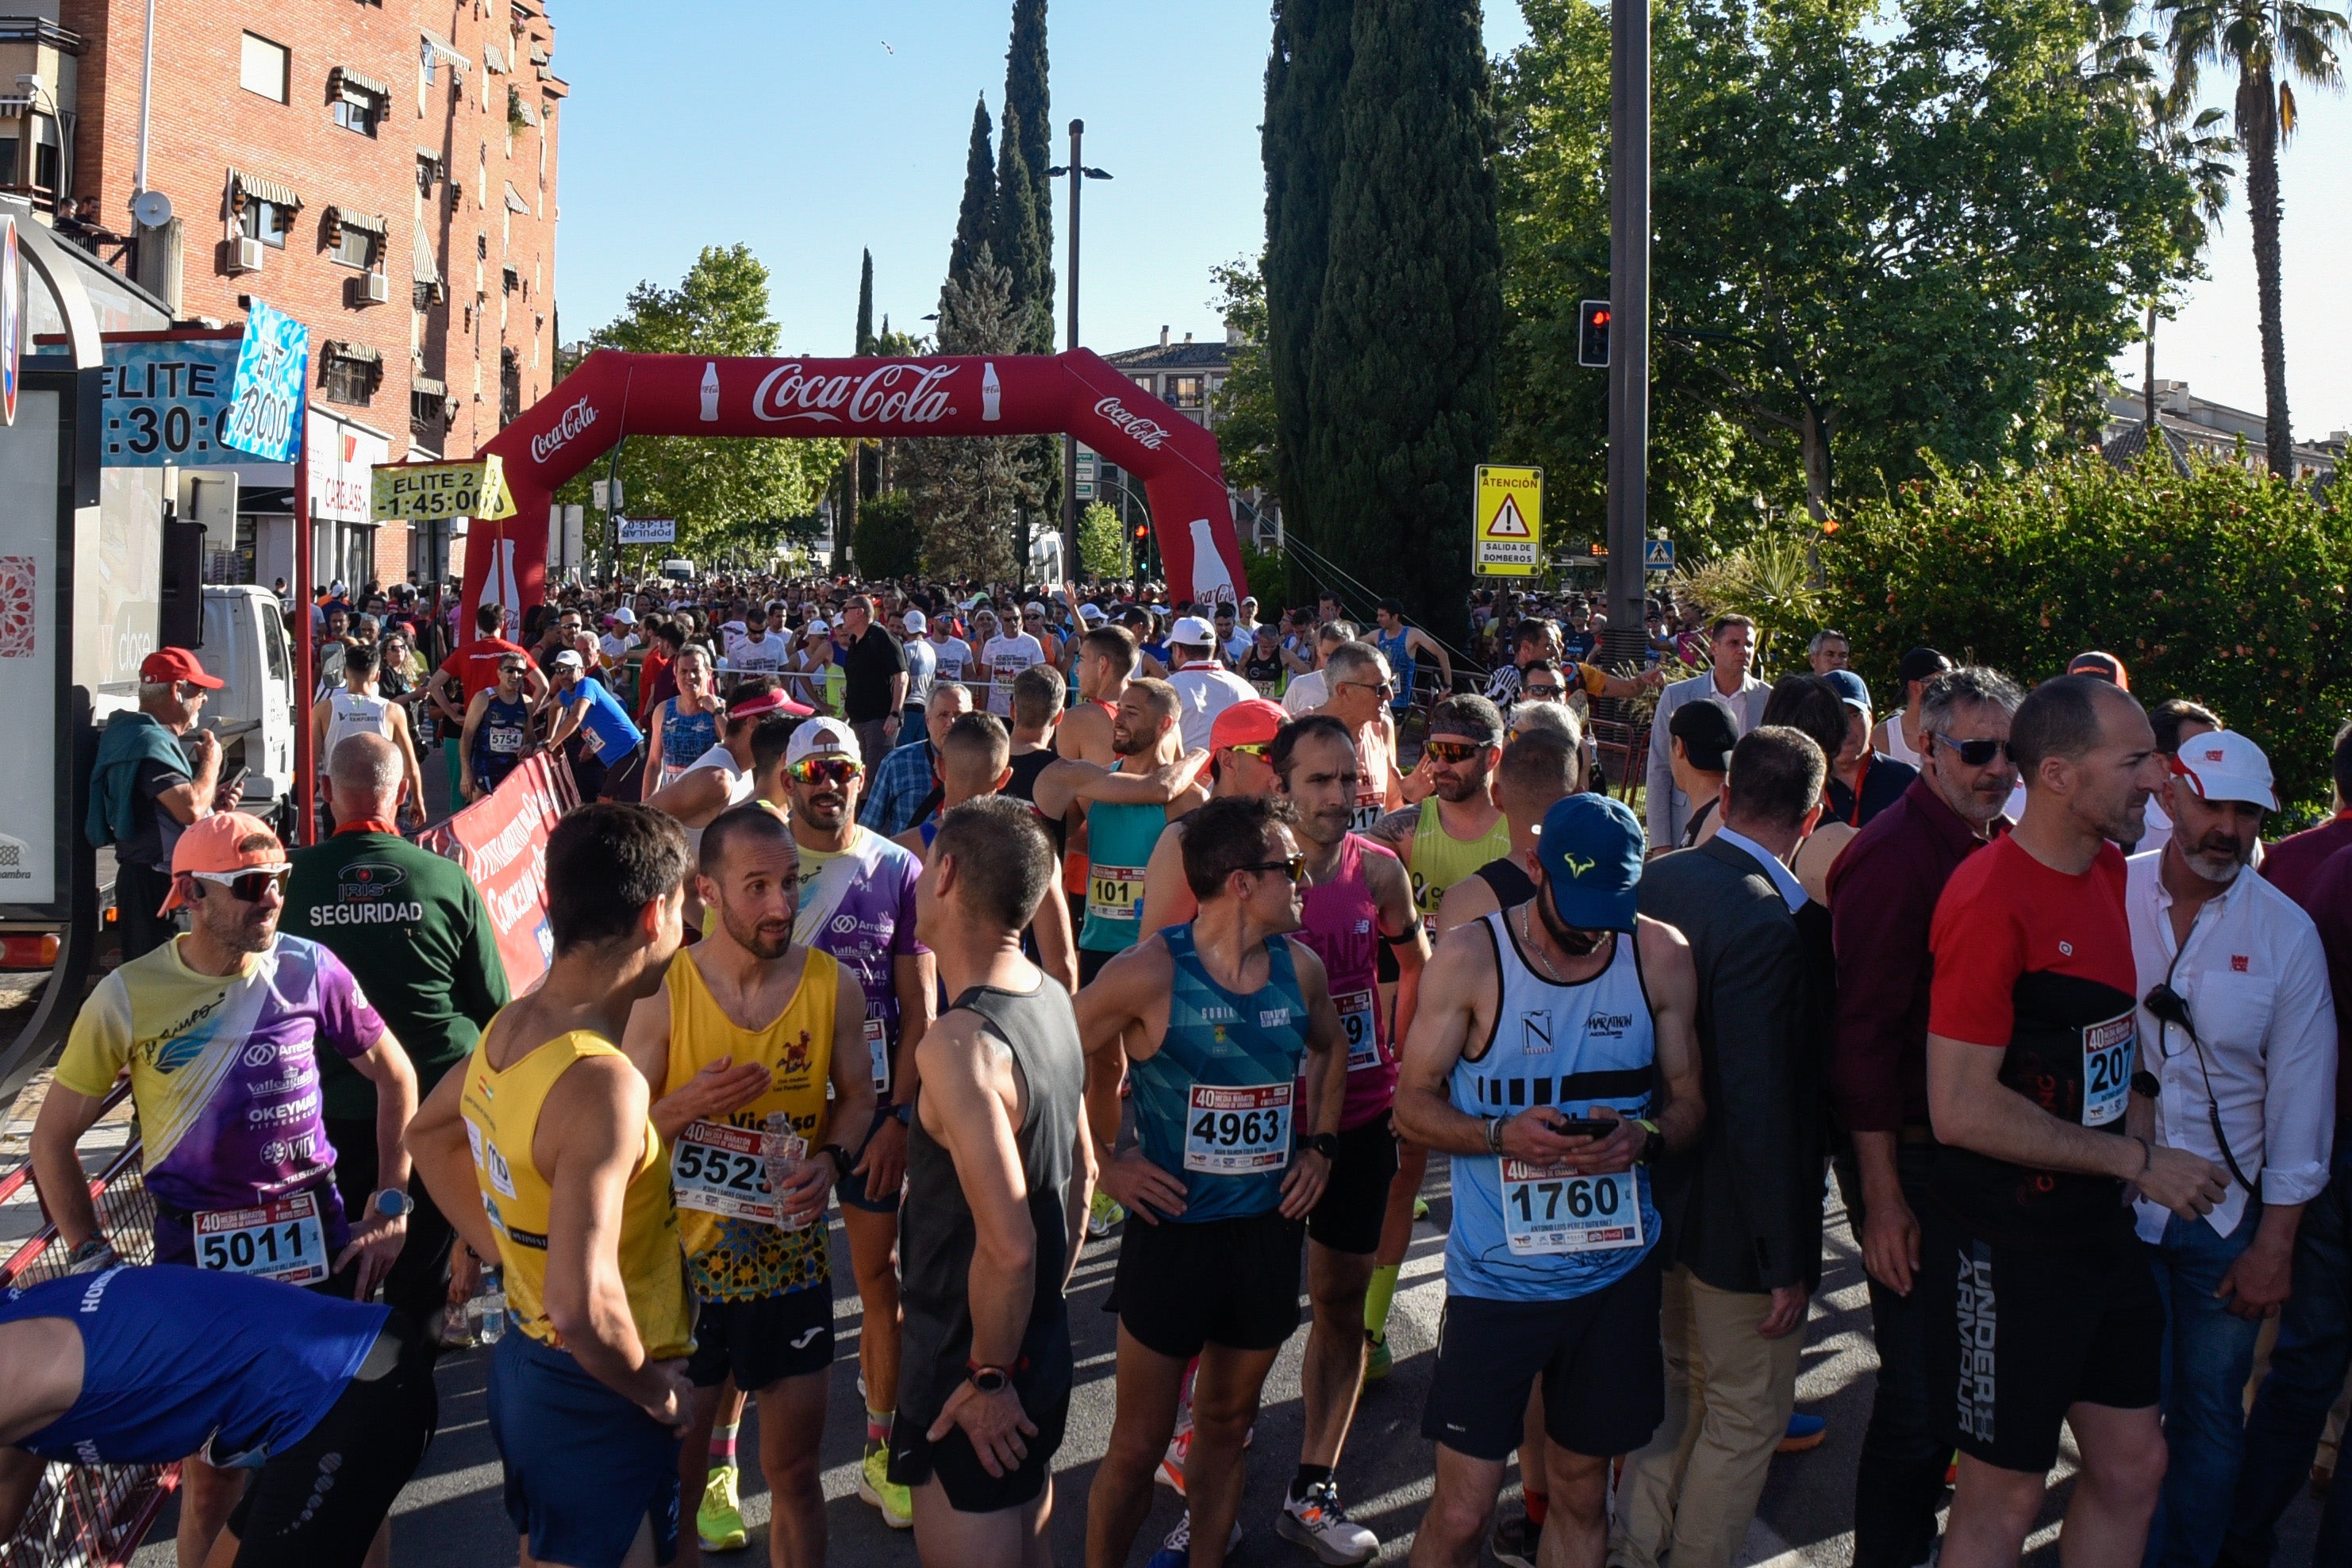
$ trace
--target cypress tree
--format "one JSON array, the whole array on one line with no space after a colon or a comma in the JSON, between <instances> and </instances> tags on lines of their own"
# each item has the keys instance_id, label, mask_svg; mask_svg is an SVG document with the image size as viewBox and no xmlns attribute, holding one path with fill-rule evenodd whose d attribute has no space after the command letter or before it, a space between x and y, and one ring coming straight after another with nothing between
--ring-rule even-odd
<instances>
[{"instance_id":1,"label":"cypress tree","mask_svg":"<svg viewBox=\"0 0 2352 1568\"><path fill-rule=\"evenodd\" d=\"M967 158L967 175L961 204L948 273L950 279L969 283L977 253L990 239L996 184L992 142L992 128L983 95L976 104Z\"/></svg>"},{"instance_id":2,"label":"cypress tree","mask_svg":"<svg viewBox=\"0 0 2352 1568\"><path fill-rule=\"evenodd\" d=\"M1036 182L1022 151L1023 123L1017 106L1006 104L998 140L997 181L991 234L995 260L1008 270L1013 279L1014 310L1026 312L1020 339L1022 352L1049 352L1051 344L1051 272L1047 261L1049 241L1037 221ZM1043 321L1043 344L1038 325Z\"/></svg>"},{"instance_id":3,"label":"cypress tree","mask_svg":"<svg viewBox=\"0 0 2352 1568\"><path fill-rule=\"evenodd\" d=\"M1267 359L1276 408L1276 471L1286 531L1319 552L1329 554L1307 456L1310 426L1309 370L1328 261L1331 189L1340 155L1339 104L1352 57L1351 21L1357 0L1276 0L1262 143L1266 180L1266 256ZM1309 603L1318 588L1318 574L1296 553L1291 560L1288 603Z\"/></svg>"},{"instance_id":4,"label":"cypress tree","mask_svg":"<svg viewBox=\"0 0 2352 1568\"><path fill-rule=\"evenodd\" d=\"M1004 96L1008 139L1016 140L1030 182L1029 205L1043 246L1032 278L1022 279L1018 263L998 244L997 256L1015 268L1017 298L1043 301L1033 352L1051 353L1054 340L1052 307L1054 296L1052 192L1045 172L1053 163L1046 24L1047 0L1014 0ZM1017 119L1018 136L1011 134Z\"/></svg>"},{"instance_id":5,"label":"cypress tree","mask_svg":"<svg viewBox=\"0 0 2352 1568\"><path fill-rule=\"evenodd\" d=\"M875 353L873 292L873 265L870 249L863 251L860 286L855 331L855 353L861 357Z\"/></svg>"},{"instance_id":6,"label":"cypress tree","mask_svg":"<svg viewBox=\"0 0 2352 1568\"><path fill-rule=\"evenodd\" d=\"M1314 327L1306 399L1305 451L1316 548L1337 562L1366 563L1358 573L1373 591L1394 593L1433 634L1459 645L1466 634L1474 466L1486 459L1496 427L1496 374L1503 312L1488 73L1475 5L1417 0L1356 0L1350 66L1338 104L1342 155L1330 185L1327 260Z\"/></svg>"}]
</instances>

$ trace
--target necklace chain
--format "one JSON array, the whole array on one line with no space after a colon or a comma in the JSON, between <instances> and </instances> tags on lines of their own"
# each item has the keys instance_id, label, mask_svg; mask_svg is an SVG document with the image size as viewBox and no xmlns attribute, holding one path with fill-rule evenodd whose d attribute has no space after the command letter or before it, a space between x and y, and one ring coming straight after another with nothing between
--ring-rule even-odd
<instances>
[{"instance_id":1,"label":"necklace chain","mask_svg":"<svg viewBox=\"0 0 2352 1568\"><path fill-rule=\"evenodd\" d=\"M1540 946L1535 942L1532 931L1533 906L1531 902L1521 906L1522 913L1521 922L1523 943L1553 983L1565 985L1578 984L1567 981L1554 966ZM1597 943L1594 952L1599 952ZM1609 935L1613 939L1614 933Z\"/></svg>"}]
</instances>

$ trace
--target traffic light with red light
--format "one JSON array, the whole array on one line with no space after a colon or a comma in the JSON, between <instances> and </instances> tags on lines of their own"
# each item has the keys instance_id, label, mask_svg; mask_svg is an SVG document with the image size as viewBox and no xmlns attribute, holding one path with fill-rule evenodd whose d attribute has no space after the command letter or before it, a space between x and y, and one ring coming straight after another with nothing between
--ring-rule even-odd
<instances>
[{"instance_id":1,"label":"traffic light with red light","mask_svg":"<svg viewBox=\"0 0 2352 1568\"><path fill-rule=\"evenodd\" d=\"M1588 300L1580 302L1579 316L1579 363L1582 367L1605 368L1610 364L1610 340L1611 305L1607 300Z\"/></svg>"}]
</instances>

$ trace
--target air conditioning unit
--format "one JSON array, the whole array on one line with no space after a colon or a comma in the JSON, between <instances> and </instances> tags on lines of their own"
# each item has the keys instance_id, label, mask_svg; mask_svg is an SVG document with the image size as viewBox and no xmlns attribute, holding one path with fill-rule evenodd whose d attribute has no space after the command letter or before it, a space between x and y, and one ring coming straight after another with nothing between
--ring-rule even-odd
<instances>
[{"instance_id":1,"label":"air conditioning unit","mask_svg":"<svg viewBox=\"0 0 2352 1568\"><path fill-rule=\"evenodd\" d=\"M379 305L387 303L390 299L390 287L387 276L383 271L370 271L350 279L351 301L355 305Z\"/></svg>"},{"instance_id":2,"label":"air conditioning unit","mask_svg":"<svg viewBox=\"0 0 2352 1568\"><path fill-rule=\"evenodd\" d=\"M230 268L232 274L260 270L264 264L265 247L258 238L248 237L237 237L231 240Z\"/></svg>"}]
</instances>

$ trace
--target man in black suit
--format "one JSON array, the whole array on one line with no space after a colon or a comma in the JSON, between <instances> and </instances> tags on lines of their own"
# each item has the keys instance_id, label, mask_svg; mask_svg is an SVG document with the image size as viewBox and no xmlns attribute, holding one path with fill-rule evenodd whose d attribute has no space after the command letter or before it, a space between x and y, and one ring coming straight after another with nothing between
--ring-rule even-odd
<instances>
[{"instance_id":1,"label":"man in black suit","mask_svg":"<svg viewBox=\"0 0 2352 1568\"><path fill-rule=\"evenodd\" d=\"M1822 1175L1818 1156L1818 1089L1807 1062L1807 995L1795 912L1808 898L1785 861L1820 814L1828 761L1815 741L1793 729L1769 725L1748 732L1733 750L1721 796L1721 827L1706 844L1654 860L1640 883L1641 913L1679 928L1690 942L1700 983L1696 1023L1706 1100L1714 1109L1694 1150L1660 1165L1656 1190L1669 1251L1661 1316L1668 1379L1666 1419L1649 1445L1626 1462L1610 1559L1631 1568L1728 1568L1742 1542L1793 1404L1807 1299L1820 1274Z\"/></svg>"}]
</instances>

